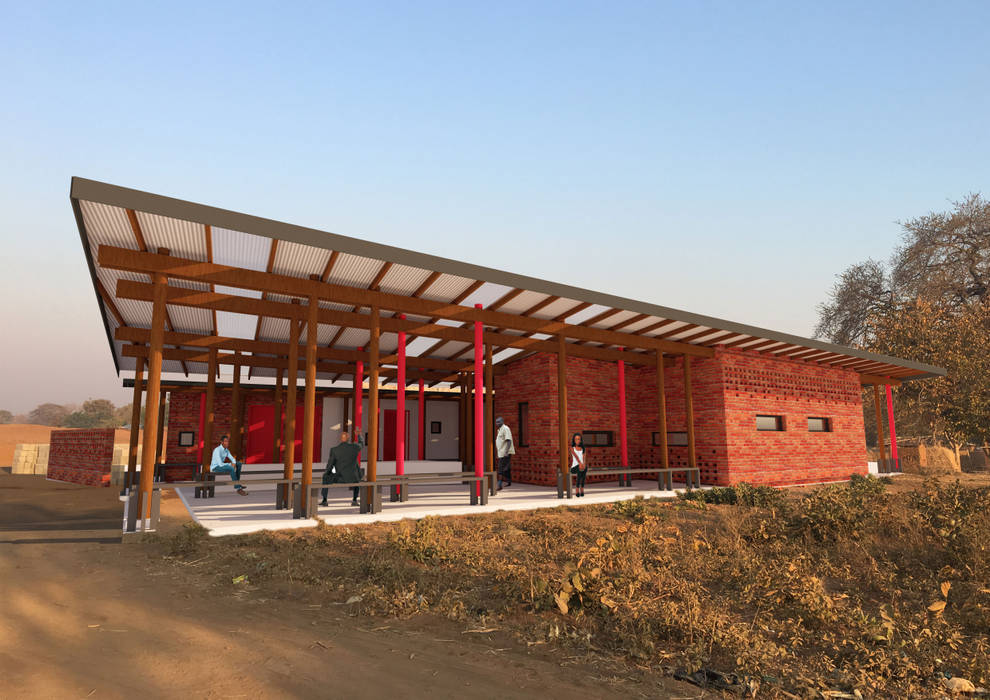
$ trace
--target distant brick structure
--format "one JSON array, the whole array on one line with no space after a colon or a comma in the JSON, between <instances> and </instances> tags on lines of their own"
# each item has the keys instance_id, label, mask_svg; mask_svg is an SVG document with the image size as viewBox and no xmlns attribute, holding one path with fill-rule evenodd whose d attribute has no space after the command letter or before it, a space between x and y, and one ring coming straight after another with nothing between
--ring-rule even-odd
<instances>
[{"instance_id":1,"label":"distant brick structure","mask_svg":"<svg viewBox=\"0 0 990 700\"><path fill-rule=\"evenodd\" d=\"M696 458L704 484L727 485L744 481L755 484L788 485L848 479L852 473L868 473L859 376L854 372L733 349L720 350L710 359L694 358L691 362ZM529 420L513 461L513 478L526 483L554 485L559 464L556 356L539 354L508 364L505 373L495 378L495 409L518 435L519 403L528 402ZM568 434L581 431L612 431L614 445L589 448L589 467L620 467L618 375L617 364L577 357L567 358ZM657 426L658 407L655 370L651 367L626 365L626 391L629 466L643 468L661 465L659 448L653 444ZM664 370L668 433L684 433L687 429L682 360L677 357L675 365ZM757 431L756 415L780 416L783 431ZM687 445L669 445L669 465L688 466ZM809 432L808 418L827 418L829 432Z\"/></svg>"},{"instance_id":2,"label":"distant brick structure","mask_svg":"<svg viewBox=\"0 0 990 700\"><path fill-rule=\"evenodd\" d=\"M111 466L114 449L115 429L90 429L88 430L57 430L51 432L47 478L62 481L91 486L106 486L110 485Z\"/></svg>"}]
</instances>

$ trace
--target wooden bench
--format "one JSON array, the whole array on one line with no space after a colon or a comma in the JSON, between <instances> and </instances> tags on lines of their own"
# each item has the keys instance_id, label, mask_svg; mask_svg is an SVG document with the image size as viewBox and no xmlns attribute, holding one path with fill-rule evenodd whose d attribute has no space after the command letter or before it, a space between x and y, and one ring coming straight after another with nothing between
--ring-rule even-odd
<instances>
[{"instance_id":1,"label":"wooden bench","mask_svg":"<svg viewBox=\"0 0 990 700\"><path fill-rule=\"evenodd\" d=\"M488 475L477 476L469 472L454 472L449 475L433 476L418 476L413 480L410 475L405 475L372 481L324 484L316 482L309 484L305 510L299 499L295 499L294 517L313 518L317 517L317 494L320 489L359 487L359 513L377 513L382 511L381 491L385 487L391 491L395 487L399 487L399 493L406 496L403 500L408 500L408 487L412 484L431 484L454 483L468 484L470 505L485 505L488 501L488 488L484 487L484 482L489 479ZM478 484L482 484L482 488L478 489Z\"/></svg>"},{"instance_id":2,"label":"wooden bench","mask_svg":"<svg viewBox=\"0 0 990 700\"><path fill-rule=\"evenodd\" d=\"M631 474L650 474L657 473L658 490L673 490L673 483L672 474L685 472L686 489L690 490L695 487L700 488L700 469L689 467L675 467L671 468L623 468L589 469L586 475L618 475L619 486L632 487ZM558 481L557 490L558 498L565 498L565 492L569 498L572 491L572 483L574 475L568 471L564 473L558 473Z\"/></svg>"},{"instance_id":3,"label":"wooden bench","mask_svg":"<svg viewBox=\"0 0 990 700\"><path fill-rule=\"evenodd\" d=\"M160 503L162 490L171 490L190 487L206 490L201 479L196 481L156 482L152 484L151 505L149 520L149 529L156 529L160 518ZM272 479L256 480L249 482L253 485L288 485L288 488L275 488L275 510L289 509L290 505L287 499L298 483L297 479L282 479ZM139 487L132 487L125 496L127 519L125 532L135 532L138 518L138 503L140 491Z\"/></svg>"}]
</instances>

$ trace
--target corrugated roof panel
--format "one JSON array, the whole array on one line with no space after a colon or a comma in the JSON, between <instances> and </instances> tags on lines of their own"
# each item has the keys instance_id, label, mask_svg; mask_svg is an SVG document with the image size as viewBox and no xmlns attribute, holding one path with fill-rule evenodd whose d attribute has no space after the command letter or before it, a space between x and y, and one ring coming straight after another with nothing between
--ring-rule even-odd
<instances>
[{"instance_id":1,"label":"corrugated roof panel","mask_svg":"<svg viewBox=\"0 0 990 700\"><path fill-rule=\"evenodd\" d=\"M339 329L340 326L323 324L317 323L317 344L323 346L328 345ZM300 336L300 343L304 345L307 341L308 332L308 324L304 324Z\"/></svg>"},{"instance_id":2,"label":"corrugated roof panel","mask_svg":"<svg viewBox=\"0 0 990 700\"><path fill-rule=\"evenodd\" d=\"M572 299L562 298L548 305L541 309L532 316L543 319L550 319L555 318L561 314L579 305L581 302Z\"/></svg>"},{"instance_id":3,"label":"corrugated roof panel","mask_svg":"<svg viewBox=\"0 0 990 700\"><path fill-rule=\"evenodd\" d=\"M223 311L217 311L217 317L218 335L225 337L247 339L254 339L255 332L257 324L257 316Z\"/></svg>"},{"instance_id":4,"label":"corrugated roof panel","mask_svg":"<svg viewBox=\"0 0 990 700\"><path fill-rule=\"evenodd\" d=\"M259 340L274 342L288 342L290 335L290 319L265 317L262 320L261 328L258 336Z\"/></svg>"},{"instance_id":5,"label":"corrugated roof panel","mask_svg":"<svg viewBox=\"0 0 990 700\"><path fill-rule=\"evenodd\" d=\"M156 252L159 247L168 248L173 256L203 261L207 260L205 225L178 219L137 211L136 215L149 251Z\"/></svg>"},{"instance_id":6,"label":"corrugated roof panel","mask_svg":"<svg viewBox=\"0 0 990 700\"><path fill-rule=\"evenodd\" d=\"M453 341L446 343L438 349L439 357L448 358L467 348L471 348L473 344L459 341Z\"/></svg>"},{"instance_id":7,"label":"corrugated roof panel","mask_svg":"<svg viewBox=\"0 0 990 700\"><path fill-rule=\"evenodd\" d=\"M524 351L521 349L514 348L510 348L493 354L493 363L497 364L507 359Z\"/></svg>"},{"instance_id":8,"label":"corrugated roof panel","mask_svg":"<svg viewBox=\"0 0 990 700\"><path fill-rule=\"evenodd\" d=\"M626 311L621 311L621 312L610 316L604 319L599 323L593 324L593 327L607 329L619 324L626 320L638 315L636 312Z\"/></svg>"},{"instance_id":9,"label":"corrugated roof panel","mask_svg":"<svg viewBox=\"0 0 990 700\"><path fill-rule=\"evenodd\" d=\"M402 265L393 265L386 274L379 286L381 291L392 294L410 295L418 289L432 273L428 270Z\"/></svg>"},{"instance_id":10,"label":"corrugated roof panel","mask_svg":"<svg viewBox=\"0 0 990 700\"><path fill-rule=\"evenodd\" d=\"M96 247L102 244L138 250L137 241L131 229L125 210L121 208L87 201L79 201L87 234L94 252L94 262L96 258Z\"/></svg>"},{"instance_id":11,"label":"corrugated roof panel","mask_svg":"<svg viewBox=\"0 0 990 700\"><path fill-rule=\"evenodd\" d=\"M185 374L181 362L177 360L163 360L162 365L162 373L168 373Z\"/></svg>"},{"instance_id":12,"label":"corrugated roof panel","mask_svg":"<svg viewBox=\"0 0 990 700\"><path fill-rule=\"evenodd\" d=\"M152 312L152 303L148 302L125 299L115 299L115 305L123 318L127 326L149 329L150 327Z\"/></svg>"},{"instance_id":13,"label":"corrugated roof panel","mask_svg":"<svg viewBox=\"0 0 990 700\"><path fill-rule=\"evenodd\" d=\"M653 337L673 331L678 328L682 328L691 324L679 321L669 325L665 325L644 334L644 337Z\"/></svg>"},{"instance_id":14,"label":"corrugated roof panel","mask_svg":"<svg viewBox=\"0 0 990 700\"><path fill-rule=\"evenodd\" d=\"M190 375L200 374L203 375L208 375L208 363L191 362L187 362L186 365L189 371Z\"/></svg>"},{"instance_id":15,"label":"corrugated roof panel","mask_svg":"<svg viewBox=\"0 0 990 700\"><path fill-rule=\"evenodd\" d=\"M419 356L427 349L437 342L435 338L425 337L417 337L407 343L406 350L408 356Z\"/></svg>"},{"instance_id":16,"label":"corrugated roof panel","mask_svg":"<svg viewBox=\"0 0 990 700\"><path fill-rule=\"evenodd\" d=\"M254 290L235 287L230 287L222 285L215 285L215 293L221 294L246 297L256 299L260 299L264 293Z\"/></svg>"},{"instance_id":17,"label":"corrugated roof panel","mask_svg":"<svg viewBox=\"0 0 990 700\"><path fill-rule=\"evenodd\" d=\"M203 335L209 335L212 331L212 314L211 310L166 304L169 318L175 330L179 332L192 333Z\"/></svg>"},{"instance_id":18,"label":"corrugated roof panel","mask_svg":"<svg viewBox=\"0 0 990 700\"><path fill-rule=\"evenodd\" d=\"M576 312L568 316L564 319L566 323L573 324L580 324L597 316L610 309L611 307L595 304ZM610 315L608 318L612 318Z\"/></svg>"},{"instance_id":19,"label":"corrugated roof panel","mask_svg":"<svg viewBox=\"0 0 990 700\"><path fill-rule=\"evenodd\" d=\"M457 297L474 284L475 280L450 274L442 274L429 288L423 295L424 299L449 302Z\"/></svg>"},{"instance_id":20,"label":"corrugated roof panel","mask_svg":"<svg viewBox=\"0 0 990 700\"><path fill-rule=\"evenodd\" d=\"M628 325L621 329L621 332L634 333L641 329L660 322L664 319L650 315L649 317Z\"/></svg>"},{"instance_id":21,"label":"corrugated roof panel","mask_svg":"<svg viewBox=\"0 0 990 700\"><path fill-rule=\"evenodd\" d=\"M335 347L346 349L353 349L359 347L367 346L370 336L370 331L365 329L347 328L339 339Z\"/></svg>"},{"instance_id":22,"label":"corrugated roof panel","mask_svg":"<svg viewBox=\"0 0 990 700\"><path fill-rule=\"evenodd\" d=\"M483 285L473 292L460 303L464 306L473 306L478 303L487 306L500 298L514 288L504 285L486 282Z\"/></svg>"},{"instance_id":23,"label":"corrugated roof panel","mask_svg":"<svg viewBox=\"0 0 990 700\"><path fill-rule=\"evenodd\" d=\"M271 238L244 233L221 228L212 228L213 260L217 264L240 267L257 271L265 271L270 252Z\"/></svg>"},{"instance_id":24,"label":"corrugated roof panel","mask_svg":"<svg viewBox=\"0 0 990 700\"><path fill-rule=\"evenodd\" d=\"M714 329L703 327L695 327L691 328L683 328L683 330L672 335L666 336L665 340L674 341L678 340L678 339L706 331L713 332L719 329ZM672 330L668 328L663 331L668 333Z\"/></svg>"},{"instance_id":25,"label":"corrugated roof panel","mask_svg":"<svg viewBox=\"0 0 990 700\"><path fill-rule=\"evenodd\" d=\"M209 291L210 287L209 283L204 283L195 281L170 278L168 281L169 286L200 291ZM238 290L238 292L243 291L249 291L247 290Z\"/></svg>"},{"instance_id":26,"label":"corrugated roof panel","mask_svg":"<svg viewBox=\"0 0 990 700\"><path fill-rule=\"evenodd\" d=\"M498 309L498 310L507 313L519 314L525 311L546 299L551 295L537 292L524 291Z\"/></svg>"},{"instance_id":27,"label":"corrugated roof panel","mask_svg":"<svg viewBox=\"0 0 990 700\"><path fill-rule=\"evenodd\" d=\"M357 256L345 253L339 256L331 273L329 281L333 283L367 288L383 265L383 261L365 257Z\"/></svg>"},{"instance_id":28,"label":"corrugated roof panel","mask_svg":"<svg viewBox=\"0 0 990 700\"><path fill-rule=\"evenodd\" d=\"M339 303L320 300L319 305L320 308L339 311L352 312L353 308L353 305Z\"/></svg>"},{"instance_id":29,"label":"corrugated roof panel","mask_svg":"<svg viewBox=\"0 0 990 700\"><path fill-rule=\"evenodd\" d=\"M382 333L380 337L380 341L379 345L380 349L380 354L384 355L387 354L391 354L397 351L398 345L398 339L397 334L391 333Z\"/></svg>"},{"instance_id":30,"label":"corrugated roof panel","mask_svg":"<svg viewBox=\"0 0 990 700\"><path fill-rule=\"evenodd\" d=\"M287 241L279 241L272 271L276 274L305 278L312 274L322 274L332 254L329 250Z\"/></svg>"}]
</instances>

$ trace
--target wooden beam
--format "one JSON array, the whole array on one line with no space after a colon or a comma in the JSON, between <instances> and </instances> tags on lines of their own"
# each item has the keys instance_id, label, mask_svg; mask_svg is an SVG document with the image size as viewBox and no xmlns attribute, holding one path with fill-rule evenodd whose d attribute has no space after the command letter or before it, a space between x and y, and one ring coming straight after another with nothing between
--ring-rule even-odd
<instances>
[{"instance_id":1,"label":"wooden beam","mask_svg":"<svg viewBox=\"0 0 990 700\"><path fill-rule=\"evenodd\" d=\"M661 467L665 469L669 468L669 462L666 414L665 391L665 366L663 353L658 351L655 355L655 362L657 383L658 425L660 447ZM664 483L669 491L672 487L672 480L669 474L665 474Z\"/></svg>"},{"instance_id":2,"label":"wooden beam","mask_svg":"<svg viewBox=\"0 0 990 700\"><path fill-rule=\"evenodd\" d=\"M176 347L197 350L214 349L284 357L288 354L289 343L265 341L256 341L240 338L231 338L216 336L204 336L190 333L166 332L165 343ZM422 358L409 356L406 365L415 368L454 371L468 368L469 364L434 358ZM367 361L368 355L367 351L336 349L317 347L317 358L346 362ZM138 344L149 342L150 330L130 327L117 329L113 336L117 340ZM382 364L393 364L397 356L391 355L382 358ZM496 373L502 373L503 369L498 369Z\"/></svg>"},{"instance_id":3,"label":"wooden beam","mask_svg":"<svg viewBox=\"0 0 990 700\"><path fill-rule=\"evenodd\" d=\"M276 256L279 239L272 239L270 247L269 256L266 267L266 271L269 273L273 272L274 263ZM254 338L255 341L259 340L262 323L264 317L260 314L257 318L256 328ZM268 299L268 292L262 292L262 299ZM248 379L251 379L253 368L250 368L248 375Z\"/></svg>"},{"instance_id":4,"label":"wooden beam","mask_svg":"<svg viewBox=\"0 0 990 700\"><path fill-rule=\"evenodd\" d=\"M242 445L242 408L240 398L241 366L239 353L234 353L233 374L231 396L230 439L231 450L236 458L240 461L244 461L244 455L241 449Z\"/></svg>"},{"instance_id":5,"label":"wooden beam","mask_svg":"<svg viewBox=\"0 0 990 700\"><path fill-rule=\"evenodd\" d=\"M107 308L116 320L120 327L126 327L127 325L122 315L115 304L112 296L107 291L99 279L95 278L97 292Z\"/></svg>"},{"instance_id":6,"label":"wooden beam","mask_svg":"<svg viewBox=\"0 0 990 700\"><path fill-rule=\"evenodd\" d=\"M864 374L860 375L861 385L889 385L895 387L901 386L902 382L895 378L876 375Z\"/></svg>"},{"instance_id":7,"label":"wooden beam","mask_svg":"<svg viewBox=\"0 0 990 700\"><path fill-rule=\"evenodd\" d=\"M326 282L329 280L340 253L335 250L331 254L326 265L321 275L321 281Z\"/></svg>"},{"instance_id":8,"label":"wooden beam","mask_svg":"<svg viewBox=\"0 0 990 700\"><path fill-rule=\"evenodd\" d=\"M209 225L205 225L204 228L206 251L207 251L207 262L213 263L212 227ZM215 336L218 332L217 314L215 310L212 313L212 331ZM210 285L210 291L215 293L215 285Z\"/></svg>"},{"instance_id":9,"label":"wooden beam","mask_svg":"<svg viewBox=\"0 0 990 700\"><path fill-rule=\"evenodd\" d=\"M284 425L283 478L288 479L294 478L295 450L295 419L297 411L297 397L299 341L300 330L298 323L292 322L290 326L290 337L287 370L286 407ZM289 484L284 484L283 502L289 504ZM293 300L293 304L298 305L298 300Z\"/></svg>"},{"instance_id":10,"label":"wooden beam","mask_svg":"<svg viewBox=\"0 0 990 700\"><path fill-rule=\"evenodd\" d=\"M548 321L495 311L367 290L245 269L181 259L107 246L99 246L99 264L104 267L135 272L161 272L175 278L278 293L306 298L311 295L341 303L387 308L391 311L465 322L479 321L488 326L496 326L549 335L563 335L570 338L682 354L710 356L712 350L695 346L555 321Z\"/></svg>"},{"instance_id":11,"label":"wooden beam","mask_svg":"<svg viewBox=\"0 0 990 700\"><path fill-rule=\"evenodd\" d=\"M653 331L670 325L679 321L671 319L665 319L650 325L637 331L632 332L633 335L644 335Z\"/></svg>"},{"instance_id":12,"label":"wooden beam","mask_svg":"<svg viewBox=\"0 0 990 700\"><path fill-rule=\"evenodd\" d=\"M273 452L272 462L276 463L281 463L282 428L283 412L283 376L284 370L280 369L277 370L277 375L274 395L275 407L274 411Z\"/></svg>"},{"instance_id":13,"label":"wooden beam","mask_svg":"<svg viewBox=\"0 0 990 700\"><path fill-rule=\"evenodd\" d=\"M215 308L219 310L250 314L263 313L267 315L302 320L303 310L286 303L220 294L175 287L167 287L168 303L196 308ZM470 329L436 324L422 324L415 321L384 317L380 322L380 329L390 332L404 330L408 333L420 336L427 336L469 343L473 341L473 335ZM499 334L487 331L484 340L503 347L515 347L542 352L555 352L556 342L508 334ZM324 309L319 309L320 322L335 325L347 324L353 327L366 328L370 326L369 315ZM117 288L117 297L147 301L151 294L150 284L120 279ZM709 357L715 353L712 349L663 341L650 341L660 345L659 349L672 354L687 354Z\"/></svg>"}]
</instances>

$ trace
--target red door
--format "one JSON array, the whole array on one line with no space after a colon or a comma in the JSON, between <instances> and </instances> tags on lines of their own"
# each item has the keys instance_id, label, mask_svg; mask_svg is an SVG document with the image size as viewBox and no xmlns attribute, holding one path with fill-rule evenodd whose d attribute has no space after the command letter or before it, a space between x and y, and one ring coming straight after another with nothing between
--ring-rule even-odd
<instances>
[{"instance_id":1,"label":"red door","mask_svg":"<svg viewBox=\"0 0 990 700\"><path fill-rule=\"evenodd\" d=\"M383 461L394 461L396 456L395 434L396 426L396 415L397 411L393 409L386 409L384 412L384 434L383 457ZM409 411L405 410L405 444L404 455L405 459L409 459L409 447L410 443L409 434Z\"/></svg>"},{"instance_id":2,"label":"red door","mask_svg":"<svg viewBox=\"0 0 990 700\"><path fill-rule=\"evenodd\" d=\"M246 446L244 459L247 464L268 463L273 463L274 415L274 406L248 406L248 413Z\"/></svg>"},{"instance_id":3,"label":"red door","mask_svg":"<svg viewBox=\"0 0 990 700\"><path fill-rule=\"evenodd\" d=\"M298 404L296 412L295 424L294 457L295 463L302 463L302 442L304 419L304 406ZM315 407L314 424L313 460L316 464L321 462L322 417L322 406L319 401Z\"/></svg>"}]
</instances>

